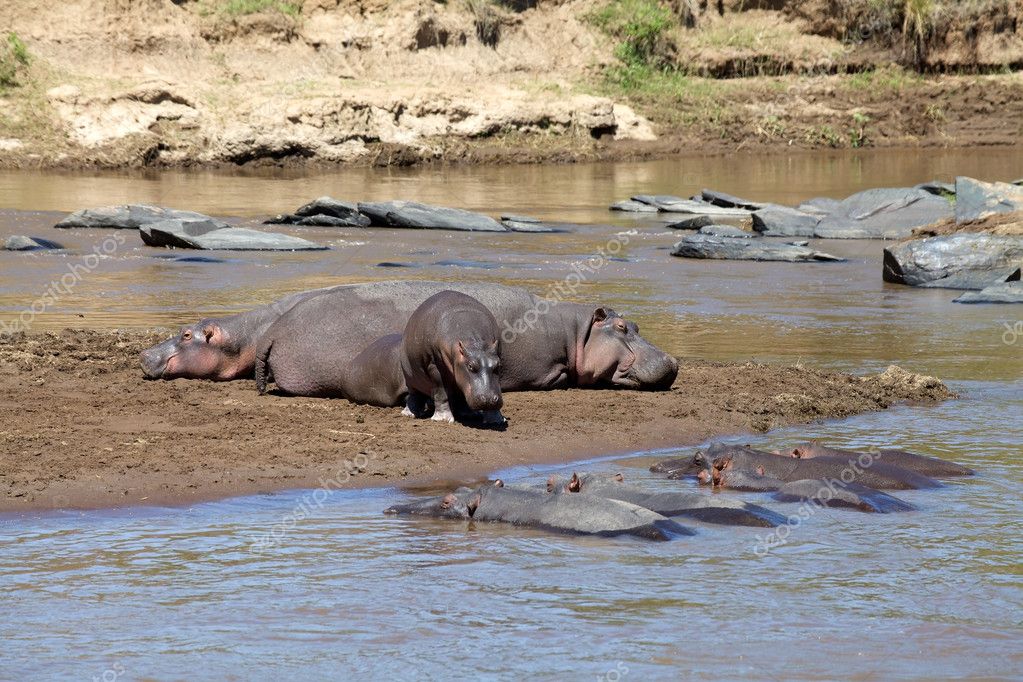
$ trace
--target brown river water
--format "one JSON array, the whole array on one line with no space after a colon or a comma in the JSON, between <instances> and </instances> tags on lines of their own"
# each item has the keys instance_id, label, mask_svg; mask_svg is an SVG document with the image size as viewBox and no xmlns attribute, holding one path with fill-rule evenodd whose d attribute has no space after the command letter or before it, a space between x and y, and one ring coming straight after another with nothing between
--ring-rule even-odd
<instances>
[{"instance_id":1,"label":"brown river water","mask_svg":"<svg viewBox=\"0 0 1023 682\"><path fill-rule=\"evenodd\" d=\"M636 319L646 337L682 357L793 363L864 373L893 364L946 379L964 398L937 406L901 406L883 413L734 439L771 448L814 436L845 446L894 445L971 464L979 475L935 490L898 493L921 511L882 516L822 509L789 528L781 545L764 553L764 530L692 524L700 535L667 543L551 536L502 526L388 519L379 512L407 495L393 488L332 493L299 491L168 508L0 516L0 679L457 679L579 678L614 681L680 678L789 680L1021 678L1023 656L1023 308L953 304L957 292L906 288L881 282L881 241L819 241L817 248L850 258L847 263L807 264L708 262L671 258L667 250L679 236L656 219L608 213L609 202L638 193L690 194L706 187L780 203L963 175L1000 181L1023 176L1023 154L1017 150L974 149L680 158L653 162L558 166L348 170L317 174L279 171L105 174L0 172L0 237L25 233L62 242L67 252L0 255L0 322L28 321L32 329L175 326L205 315L242 310L293 291L343 282L393 278L478 279L518 284L541 292L566 278L599 249L621 243L619 257L581 278L574 298L608 304ZM64 211L112 203L149 203L196 210L248 225L324 194L355 200L411 199L496 213L515 212L572 224L569 232L546 235L284 227L283 231L332 246L330 251L280 254L169 252L145 247L133 232L52 230ZM671 450L609 460L500 472L505 479L539 480L578 468L623 471L632 481L665 489L691 483L656 480L645 467ZM104 243L110 248L67 294L39 303L50 284ZM800 507L744 495L796 518ZM274 543L255 551L270 533Z\"/></svg>"}]
</instances>

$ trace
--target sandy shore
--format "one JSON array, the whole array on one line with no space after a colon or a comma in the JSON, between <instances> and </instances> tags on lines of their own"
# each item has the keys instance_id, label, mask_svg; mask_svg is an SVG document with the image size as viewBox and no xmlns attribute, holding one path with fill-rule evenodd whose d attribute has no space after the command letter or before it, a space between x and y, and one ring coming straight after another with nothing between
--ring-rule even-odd
<instances>
[{"instance_id":1,"label":"sandy shore","mask_svg":"<svg viewBox=\"0 0 1023 682\"><path fill-rule=\"evenodd\" d=\"M303 487L359 487L479 477L497 469L519 464L568 461L607 454L698 443L715 435L763 431L781 425L811 422L882 409L901 401L935 401L953 397L941 381L891 368L883 374L862 378L798 367L717 363L686 359L671 391L656 393L580 390L507 394L505 412L511 423L504 433L403 418L398 410L358 406L345 401L256 395L253 382L144 381L137 365L137 351L164 337L166 333L67 330L63 332L0 338L0 511L108 507L136 504L181 504L204 499Z\"/></svg>"}]
</instances>

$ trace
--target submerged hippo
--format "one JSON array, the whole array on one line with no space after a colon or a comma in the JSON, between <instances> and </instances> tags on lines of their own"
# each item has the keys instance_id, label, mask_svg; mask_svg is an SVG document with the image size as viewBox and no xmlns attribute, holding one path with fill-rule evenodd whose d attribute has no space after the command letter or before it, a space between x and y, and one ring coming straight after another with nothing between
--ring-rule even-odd
<instances>
[{"instance_id":1,"label":"submerged hippo","mask_svg":"<svg viewBox=\"0 0 1023 682\"><path fill-rule=\"evenodd\" d=\"M552 492L563 491L603 497L623 501L640 506L667 517L683 516L714 524L762 527L775 527L786 523L785 517L761 506L740 501L701 493L676 491L664 492L652 492L625 484L621 474L609 475L585 474L581 476L575 474L566 482L561 482L553 477L548 481L548 490Z\"/></svg>"},{"instance_id":2,"label":"submerged hippo","mask_svg":"<svg viewBox=\"0 0 1023 682\"><path fill-rule=\"evenodd\" d=\"M853 509L865 512L886 513L916 510L914 506L886 493L855 483L845 483L839 480L803 479L786 483L776 478L757 472L727 468L713 472L713 483L715 487L746 491L773 491L773 498L782 502L796 502L809 501L822 506ZM711 483L710 477L701 475L699 480L703 483Z\"/></svg>"},{"instance_id":3,"label":"submerged hippo","mask_svg":"<svg viewBox=\"0 0 1023 682\"><path fill-rule=\"evenodd\" d=\"M629 535L654 540L668 540L678 536L693 535L694 531L650 510L625 502L596 496L564 494L549 494L543 491L504 486L501 480L470 491L463 489L442 497L391 506L383 513L405 515L426 515L444 518L461 518L463 508L473 521L502 522L560 533L607 536Z\"/></svg>"},{"instance_id":4,"label":"submerged hippo","mask_svg":"<svg viewBox=\"0 0 1023 682\"><path fill-rule=\"evenodd\" d=\"M407 406L403 414L418 417L428 416L432 404L433 420L451 422L468 417L482 418L484 424L504 424L505 420L500 411L503 402L497 373L500 365L498 324L492 313L477 300L459 292L446 290L430 297L414 311L403 333L400 357L400 370L408 391Z\"/></svg>"},{"instance_id":5,"label":"submerged hippo","mask_svg":"<svg viewBox=\"0 0 1023 682\"><path fill-rule=\"evenodd\" d=\"M721 470L728 466L743 471L752 471L787 482L805 479L835 479L857 483L876 489L913 489L941 487L940 483L930 478L905 469L878 461L867 454L862 458L819 457L805 460L757 450L746 446L714 444L704 452L697 452L692 457L668 460L656 464L650 469L668 474L668 478L680 478L699 475L701 471L710 472L711 467Z\"/></svg>"},{"instance_id":6,"label":"submerged hippo","mask_svg":"<svg viewBox=\"0 0 1023 682\"><path fill-rule=\"evenodd\" d=\"M143 351L139 355L144 375L147 379L203 379L221 381L252 378L256 343L272 323L297 303L331 290L325 288L292 294L272 303L243 313L215 318L205 318L194 324L183 327L178 335Z\"/></svg>"},{"instance_id":7,"label":"submerged hippo","mask_svg":"<svg viewBox=\"0 0 1023 682\"><path fill-rule=\"evenodd\" d=\"M976 473L971 469L953 462L917 454L899 449L880 449L869 453L881 461L927 476L936 477L969 476ZM798 445L790 451L792 457L803 459L822 457L859 458L864 452L828 447L813 441L809 443Z\"/></svg>"},{"instance_id":8,"label":"submerged hippo","mask_svg":"<svg viewBox=\"0 0 1023 682\"><path fill-rule=\"evenodd\" d=\"M636 326L608 308L544 300L517 288L488 283L470 284L417 281L391 281L339 287L296 304L267 329L256 350L256 374L268 382L268 367L279 390L287 394L323 397L343 397L344 374L349 360L375 339L405 328L413 312L429 297L448 289L474 297L493 314L501 330L500 387L502 391L535 390L575 387L615 387L637 389L668 389L678 372L677 361L641 337Z\"/></svg>"}]
</instances>

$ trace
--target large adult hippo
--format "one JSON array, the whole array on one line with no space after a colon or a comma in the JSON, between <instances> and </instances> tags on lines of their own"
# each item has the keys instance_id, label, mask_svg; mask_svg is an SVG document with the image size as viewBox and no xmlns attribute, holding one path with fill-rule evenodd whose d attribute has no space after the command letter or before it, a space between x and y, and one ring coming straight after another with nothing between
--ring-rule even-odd
<instances>
[{"instance_id":1,"label":"large adult hippo","mask_svg":"<svg viewBox=\"0 0 1023 682\"><path fill-rule=\"evenodd\" d=\"M335 288L294 305L268 328L257 347L257 381L270 381L267 368L272 368L272 381L286 394L322 397L343 397L344 375L348 361L374 340L388 334L402 332L413 312L429 297L448 289L476 298L495 316L501 330L500 390L505 391L538 390L574 387L616 387L636 389L667 389L677 374L677 361L641 337L637 326L608 308L540 299L524 290L499 284L416 281L387 281Z\"/></svg>"},{"instance_id":2,"label":"large adult hippo","mask_svg":"<svg viewBox=\"0 0 1023 682\"><path fill-rule=\"evenodd\" d=\"M331 287L292 294L274 302L246 312L222 317L206 318L182 328L178 335L143 351L139 356L146 379L204 379L218 381L252 378L253 373L256 343L272 323L297 303L331 290Z\"/></svg>"},{"instance_id":3,"label":"large adult hippo","mask_svg":"<svg viewBox=\"0 0 1023 682\"><path fill-rule=\"evenodd\" d=\"M881 461L928 476L937 477L969 476L975 473L972 469L954 462L926 456L899 449L879 449L868 453ZM802 459L821 457L859 458L864 453L853 450L828 447L814 441L796 446L790 451L791 456Z\"/></svg>"},{"instance_id":4,"label":"large adult hippo","mask_svg":"<svg viewBox=\"0 0 1023 682\"><path fill-rule=\"evenodd\" d=\"M670 460L655 464L652 470L667 473L669 478L681 478L687 476L698 476L701 471L712 473L712 469L723 470L727 468L754 472L788 482L806 479L837 479L843 482L854 482L876 489L920 489L941 487L940 483L928 477L878 460L867 453L858 458L821 457L802 459L756 450L747 446L714 444L704 452L697 452L692 457Z\"/></svg>"}]
</instances>

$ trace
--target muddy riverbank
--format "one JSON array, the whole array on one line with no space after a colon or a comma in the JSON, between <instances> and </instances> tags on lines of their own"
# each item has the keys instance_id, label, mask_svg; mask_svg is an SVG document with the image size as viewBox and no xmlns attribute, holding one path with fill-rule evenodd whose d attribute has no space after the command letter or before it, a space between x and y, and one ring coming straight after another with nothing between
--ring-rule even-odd
<instances>
[{"instance_id":1,"label":"muddy riverbank","mask_svg":"<svg viewBox=\"0 0 1023 682\"><path fill-rule=\"evenodd\" d=\"M511 426L503 433L406 419L396 410L353 405L346 401L257 396L250 381L217 384L197 381L146 382L137 366L137 352L165 334L153 332L67 330L59 332L0 339L0 409L6 415L0 438L0 511L149 504L176 504L218 497L305 487L358 487L412 483L438 478L474 478L511 465L567 461L606 454L697 443L714 436L849 416L906 401L939 401L953 396L939 380L894 369L864 378L798 366L720 363L686 359L671 392L651 393L581 390L507 394L505 411Z\"/></svg>"}]
</instances>

